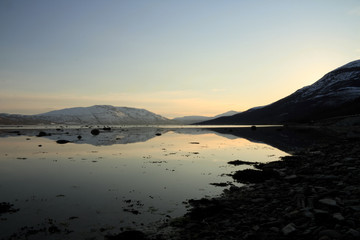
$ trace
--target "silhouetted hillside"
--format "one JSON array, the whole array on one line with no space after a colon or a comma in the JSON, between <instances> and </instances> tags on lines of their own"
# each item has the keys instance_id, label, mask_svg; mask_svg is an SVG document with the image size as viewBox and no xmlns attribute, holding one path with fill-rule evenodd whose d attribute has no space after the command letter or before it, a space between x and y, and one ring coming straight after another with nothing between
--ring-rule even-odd
<instances>
[{"instance_id":1,"label":"silhouetted hillside","mask_svg":"<svg viewBox=\"0 0 360 240\"><path fill-rule=\"evenodd\" d=\"M360 60L358 60L347 64L327 74L322 78L313 84L300 89L294 93L276 102L261 108L254 108L230 117L223 117L212 120L199 123L200 124L279 124L296 122L297 123L313 121L332 117L356 114L360 114Z\"/></svg>"}]
</instances>

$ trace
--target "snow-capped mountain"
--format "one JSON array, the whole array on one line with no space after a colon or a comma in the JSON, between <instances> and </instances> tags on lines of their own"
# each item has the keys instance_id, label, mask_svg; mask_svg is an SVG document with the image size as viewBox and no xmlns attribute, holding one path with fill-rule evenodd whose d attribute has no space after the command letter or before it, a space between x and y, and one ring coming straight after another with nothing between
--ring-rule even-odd
<instances>
[{"instance_id":1,"label":"snow-capped mountain","mask_svg":"<svg viewBox=\"0 0 360 240\"><path fill-rule=\"evenodd\" d=\"M210 120L221 117L226 116L231 116L240 112L233 111L229 111L215 116L214 117L200 116L187 116L174 118L173 120L181 124L193 124L199 122Z\"/></svg>"},{"instance_id":2,"label":"snow-capped mountain","mask_svg":"<svg viewBox=\"0 0 360 240\"><path fill-rule=\"evenodd\" d=\"M259 108L253 108L230 117L224 117L200 123L202 124L275 124L293 122L305 122L332 117L355 114L360 114L360 59L349 63L330 72L312 85L301 88L292 94L269 105Z\"/></svg>"},{"instance_id":3,"label":"snow-capped mountain","mask_svg":"<svg viewBox=\"0 0 360 240\"><path fill-rule=\"evenodd\" d=\"M308 101L319 100L316 104L336 105L340 102L344 102L360 97L360 60L354 61L334 70L326 75L322 78L313 84L300 89L293 94L297 97L292 101L295 103L302 101Z\"/></svg>"},{"instance_id":4,"label":"snow-capped mountain","mask_svg":"<svg viewBox=\"0 0 360 240\"><path fill-rule=\"evenodd\" d=\"M26 120L33 119L33 122L38 123L72 124L89 124L112 125L120 125L129 124L133 125L144 124L172 124L173 122L166 118L143 109L123 107L116 107L108 105L96 105L89 107L80 107L57 110L41 114L28 116L26 115L9 115L5 116L4 114L0 116L0 121L3 118L22 119L22 124L25 124Z\"/></svg>"}]
</instances>

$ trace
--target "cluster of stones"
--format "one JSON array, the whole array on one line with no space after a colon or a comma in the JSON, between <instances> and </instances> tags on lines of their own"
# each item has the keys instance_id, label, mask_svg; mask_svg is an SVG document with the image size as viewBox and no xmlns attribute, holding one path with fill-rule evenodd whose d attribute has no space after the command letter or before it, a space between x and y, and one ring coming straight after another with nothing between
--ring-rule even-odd
<instances>
[{"instance_id":1,"label":"cluster of stones","mask_svg":"<svg viewBox=\"0 0 360 240\"><path fill-rule=\"evenodd\" d=\"M284 158L280 161L256 166L266 173L264 177L259 177L264 181L250 184L240 188L234 186L227 190L219 197L211 199L191 200L192 209L183 217L172 221L169 226L164 227L163 239L253 239L314 239L319 240L342 239L360 239L360 139L344 139L331 144L315 147ZM162 234L157 234L154 238L160 239ZM251 182L250 178L247 182Z\"/></svg>"}]
</instances>

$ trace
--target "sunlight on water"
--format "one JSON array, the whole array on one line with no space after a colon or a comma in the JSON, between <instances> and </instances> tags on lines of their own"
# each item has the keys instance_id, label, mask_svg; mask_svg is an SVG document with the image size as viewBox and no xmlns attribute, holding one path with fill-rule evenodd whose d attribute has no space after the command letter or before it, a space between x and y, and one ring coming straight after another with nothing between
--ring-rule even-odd
<instances>
[{"instance_id":1,"label":"sunlight on water","mask_svg":"<svg viewBox=\"0 0 360 240\"><path fill-rule=\"evenodd\" d=\"M1 215L0 228L6 230L1 233L4 237L17 232L22 227L40 225L51 219L64 224L76 234L83 234L101 235L100 228L110 231L119 231L119 227L134 227L183 215L187 209L183 202L192 198L213 197L221 193L224 188L214 186L209 184L230 182L235 184L229 174L237 170L252 167L245 165L236 167L226 163L237 159L256 162L265 162L277 160L286 153L263 143L256 143L228 134L221 134L210 131L190 130L183 131L158 129L147 129L102 131L99 136L92 136L87 129L82 131L74 130L59 131L53 130L51 136L36 137L39 131L20 132L20 135L3 131L0 138L0 187L1 195L0 202L9 202L20 209L17 213ZM73 142L65 144L57 144L56 139L69 139ZM80 140L75 137L81 134Z\"/></svg>"}]
</instances>

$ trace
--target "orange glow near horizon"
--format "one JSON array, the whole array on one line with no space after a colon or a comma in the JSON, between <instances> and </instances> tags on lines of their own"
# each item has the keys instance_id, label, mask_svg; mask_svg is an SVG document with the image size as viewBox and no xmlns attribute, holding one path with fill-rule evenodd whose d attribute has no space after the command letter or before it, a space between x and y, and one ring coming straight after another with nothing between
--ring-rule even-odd
<instances>
[{"instance_id":1,"label":"orange glow near horizon","mask_svg":"<svg viewBox=\"0 0 360 240\"><path fill-rule=\"evenodd\" d=\"M359 45L360 33L357 28L360 24L359 4L355 1L332 1L324 5L320 2L307 0L295 2L280 0L273 3L265 0L253 1L231 1L225 4L215 1L205 4L200 1L175 1L167 2L155 0L150 4L145 2L117 1L84 3L65 1L38 1L34 3L23 3L0 1L0 15L3 23L0 27L2 34L0 41L0 112L23 114L36 114L64 108L109 105L142 108L169 118L192 115L213 116L232 110L243 111L253 107L267 105L289 95L299 89L315 82L328 72L360 57Z\"/></svg>"}]
</instances>

